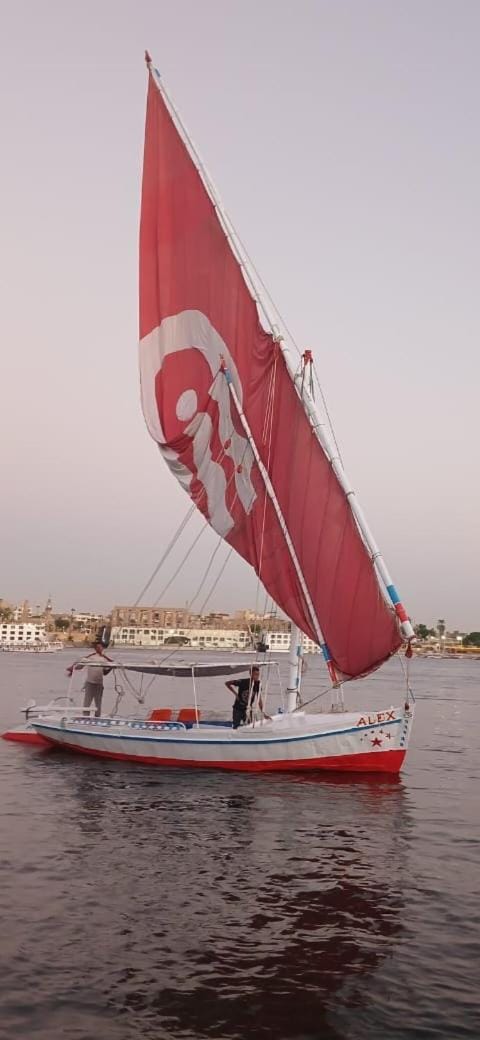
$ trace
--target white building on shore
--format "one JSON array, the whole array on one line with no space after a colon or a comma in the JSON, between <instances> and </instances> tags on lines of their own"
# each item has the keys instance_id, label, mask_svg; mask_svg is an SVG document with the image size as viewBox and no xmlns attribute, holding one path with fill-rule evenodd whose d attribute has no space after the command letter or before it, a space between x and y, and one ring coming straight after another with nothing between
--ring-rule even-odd
<instances>
[{"instance_id":1,"label":"white building on shore","mask_svg":"<svg viewBox=\"0 0 480 1040\"><path fill-rule=\"evenodd\" d=\"M96 625L98 626L106 620L103 614L87 613L83 613L72 611L71 616L72 623L79 628L90 629Z\"/></svg>"},{"instance_id":2,"label":"white building on shore","mask_svg":"<svg viewBox=\"0 0 480 1040\"><path fill-rule=\"evenodd\" d=\"M216 628L171 628L128 626L114 626L111 633L112 643L117 646L130 646L150 648L162 647L176 644L198 649L250 651L252 647L252 638L249 632L244 629ZM266 632L265 637L271 653L288 652L290 648L291 632ZM316 653L320 648L304 634L303 639L303 653Z\"/></svg>"},{"instance_id":3,"label":"white building on shore","mask_svg":"<svg viewBox=\"0 0 480 1040\"><path fill-rule=\"evenodd\" d=\"M6 644L23 645L33 645L46 641L46 628L44 623L24 622L5 622L0 624L0 645Z\"/></svg>"}]
</instances>

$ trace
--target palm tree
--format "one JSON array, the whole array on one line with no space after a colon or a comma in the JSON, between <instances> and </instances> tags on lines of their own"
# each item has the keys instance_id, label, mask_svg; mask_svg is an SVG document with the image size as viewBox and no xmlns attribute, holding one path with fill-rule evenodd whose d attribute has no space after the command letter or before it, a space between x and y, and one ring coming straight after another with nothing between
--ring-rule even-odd
<instances>
[{"instance_id":1,"label":"palm tree","mask_svg":"<svg viewBox=\"0 0 480 1040\"><path fill-rule=\"evenodd\" d=\"M437 631L440 638L441 639L442 639L445 633L446 628L446 624L444 619L439 619L437 622Z\"/></svg>"}]
</instances>

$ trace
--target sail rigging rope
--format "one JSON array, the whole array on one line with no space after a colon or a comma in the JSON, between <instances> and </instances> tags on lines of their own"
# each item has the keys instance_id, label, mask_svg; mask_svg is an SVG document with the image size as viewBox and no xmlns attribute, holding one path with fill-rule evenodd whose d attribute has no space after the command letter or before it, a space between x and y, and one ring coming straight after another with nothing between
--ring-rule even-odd
<instances>
[{"instance_id":1,"label":"sail rigging rope","mask_svg":"<svg viewBox=\"0 0 480 1040\"><path fill-rule=\"evenodd\" d=\"M138 606L142 598L153 582L178 541L183 531L191 518L200 508L199 504L206 495L206 489L202 486L195 500L190 507L175 532L161 558L134 603L134 607ZM208 523L207 519L204 526L183 558L177 570L155 601L154 606L156 606L172 582L178 574L195 546ZM223 445L217 456L213 461L220 465L227 451ZM218 369L210 388L213 388L222 369ZM226 490L234 477L234 473L227 482ZM246 445L241 461L242 464L247 449ZM200 428L205 417L206 413L201 417ZM233 424L229 436L234 432Z\"/></svg>"},{"instance_id":2,"label":"sail rigging rope","mask_svg":"<svg viewBox=\"0 0 480 1040\"><path fill-rule=\"evenodd\" d=\"M138 606L141 600L150 587L180 536L192 516L196 511L196 506L194 502L189 508L183 519L174 534L167 547L147 582L144 586L134 603L134 608Z\"/></svg>"},{"instance_id":3,"label":"sail rigging rope","mask_svg":"<svg viewBox=\"0 0 480 1040\"><path fill-rule=\"evenodd\" d=\"M410 682L410 658L406 656L407 663L405 667L402 655L398 652L396 656L399 662L405 680L407 693L406 700L408 704L410 697L414 704L415 702L415 697Z\"/></svg>"},{"instance_id":4,"label":"sail rigging rope","mask_svg":"<svg viewBox=\"0 0 480 1040\"><path fill-rule=\"evenodd\" d=\"M140 689L140 692L136 690L128 675L126 671L122 671L122 675L123 679L126 683L132 696L139 702L137 703L143 704L144 698Z\"/></svg>"},{"instance_id":5,"label":"sail rigging rope","mask_svg":"<svg viewBox=\"0 0 480 1040\"><path fill-rule=\"evenodd\" d=\"M318 374L317 368L313 360L313 368L314 374L327 420L328 426L340 461L343 468L343 461L342 457L335 433L335 430L330 415L326 399Z\"/></svg>"},{"instance_id":6,"label":"sail rigging rope","mask_svg":"<svg viewBox=\"0 0 480 1040\"><path fill-rule=\"evenodd\" d=\"M225 540L223 535L219 535L217 544L212 553L203 577L199 586L195 594L188 603L188 609L190 609L193 603L198 596L204 584L209 572L214 559L221 545ZM249 445L247 441L246 442L238 465L242 468ZM233 472L227 481L225 491L226 492L235 478L235 472ZM236 490L231 505L232 511L238 499L238 490ZM234 431L233 424L228 437L230 437ZM255 495L254 491L249 504L250 506Z\"/></svg>"},{"instance_id":7,"label":"sail rigging rope","mask_svg":"<svg viewBox=\"0 0 480 1040\"><path fill-rule=\"evenodd\" d=\"M202 604L200 608L200 614L202 614L205 607L209 600L219 581L222 576L228 562L233 551L233 547L229 546L229 551L225 560L216 578L214 583L210 589L208 594L206 598Z\"/></svg>"},{"instance_id":8,"label":"sail rigging rope","mask_svg":"<svg viewBox=\"0 0 480 1040\"><path fill-rule=\"evenodd\" d=\"M198 596L205 582L219 548L224 539L220 534L217 544L212 553L203 577L195 594L186 606L189 611L193 603ZM185 556L171 580L175 578L193 549L200 536L209 524L208 520L206 520L199 534ZM200 610L201 615L205 607L225 567L223 567ZM239 465L242 466L249 446L246 441L240 461ZM235 478L235 470L229 478L226 484L225 491L226 492ZM236 491L232 503L231 508L233 509L238 499L238 491ZM223 448L221 453L219 453L218 459L225 456L225 448ZM228 436L230 437L234 431L233 424ZM162 596L168 587L168 584L162 591L159 598ZM231 553L229 553L227 559L229 559ZM206 489L203 489L204 494Z\"/></svg>"},{"instance_id":9,"label":"sail rigging rope","mask_svg":"<svg viewBox=\"0 0 480 1040\"><path fill-rule=\"evenodd\" d=\"M198 509L202 496L206 495L206 489L203 487L199 492L198 496L189 508L183 519L176 530L166 549L148 580L135 600L134 607L138 606L141 600L150 587L179 538L190 519ZM225 454L225 448L222 446L217 458L213 462L221 462ZM213 390L216 381L222 371L220 367L216 373L209 390ZM206 416L204 412L199 425L199 430Z\"/></svg>"},{"instance_id":10,"label":"sail rigging rope","mask_svg":"<svg viewBox=\"0 0 480 1040\"><path fill-rule=\"evenodd\" d=\"M166 584L165 584L153 605L155 607L157 606L164 595L180 572L208 526L208 521L206 521L196 536L175 571Z\"/></svg>"},{"instance_id":11,"label":"sail rigging rope","mask_svg":"<svg viewBox=\"0 0 480 1040\"><path fill-rule=\"evenodd\" d=\"M294 713L299 711L303 711L307 706L313 703L320 698L324 696L329 692L334 690L334 686L330 684L310 699L299 704L297 706L294 710Z\"/></svg>"},{"instance_id":12,"label":"sail rigging rope","mask_svg":"<svg viewBox=\"0 0 480 1040\"><path fill-rule=\"evenodd\" d=\"M195 593L189 601L186 608L190 611L195 601L198 597L204 585L213 564L215 557L224 541L221 535L218 538L217 544L214 549L211 555L206 569L199 585Z\"/></svg>"},{"instance_id":13,"label":"sail rigging rope","mask_svg":"<svg viewBox=\"0 0 480 1040\"><path fill-rule=\"evenodd\" d=\"M114 672L114 686L116 697L112 710L110 713L110 717L115 717L118 713L118 709L121 701L126 693L124 687L120 684L117 671ZM122 670L121 674L128 687L130 693L139 704L143 704L146 694L139 693L131 682L126 672Z\"/></svg>"},{"instance_id":14,"label":"sail rigging rope","mask_svg":"<svg viewBox=\"0 0 480 1040\"><path fill-rule=\"evenodd\" d=\"M242 249L246 260L251 267L253 274L260 284L275 313L280 325L283 329L292 345L300 358L303 356L302 352L294 336L278 308L260 274L249 254L242 240L236 231L233 224L227 214L228 219L232 225L238 242ZM318 371L313 361L313 368L317 385L327 421L328 426L340 460L343 467L343 462L336 437L335 431L326 400L326 396L319 378ZM277 326L269 320L270 329L275 338L279 339ZM254 278L251 278L252 283L255 284ZM303 393L299 396L303 397Z\"/></svg>"}]
</instances>

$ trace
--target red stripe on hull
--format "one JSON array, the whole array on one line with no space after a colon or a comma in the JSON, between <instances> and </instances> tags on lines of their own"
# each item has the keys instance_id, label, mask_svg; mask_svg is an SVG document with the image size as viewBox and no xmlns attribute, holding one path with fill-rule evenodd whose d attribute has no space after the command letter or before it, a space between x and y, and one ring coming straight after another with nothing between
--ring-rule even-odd
<instances>
[{"instance_id":1,"label":"red stripe on hull","mask_svg":"<svg viewBox=\"0 0 480 1040\"><path fill-rule=\"evenodd\" d=\"M208 768L232 771L252 772L291 771L327 771L373 773L399 773L407 751L403 750L380 751L341 756L323 757L306 760L263 761L247 762L205 761L165 758L150 756L131 755L82 747L62 742L48 741L58 748L102 758L134 762L139 764L179 768Z\"/></svg>"},{"instance_id":2,"label":"red stripe on hull","mask_svg":"<svg viewBox=\"0 0 480 1040\"><path fill-rule=\"evenodd\" d=\"M32 731L31 732L13 731L8 731L1 735L4 740L34 745L40 745L44 747L51 743L40 735Z\"/></svg>"}]
</instances>

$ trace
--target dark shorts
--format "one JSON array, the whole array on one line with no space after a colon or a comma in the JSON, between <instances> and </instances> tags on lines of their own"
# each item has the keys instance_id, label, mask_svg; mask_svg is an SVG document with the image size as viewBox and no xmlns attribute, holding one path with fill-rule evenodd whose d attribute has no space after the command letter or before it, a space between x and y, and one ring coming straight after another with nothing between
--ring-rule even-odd
<instances>
[{"instance_id":1,"label":"dark shorts","mask_svg":"<svg viewBox=\"0 0 480 1040\"><path fill-rule=\"evenodd\" d=\"M240 725L246 721L246 712L247 710L246 705L240 705L235 703L233 707L233 717L232 724L234 729L238 728Z\"/></svg>"}]
</instances>

